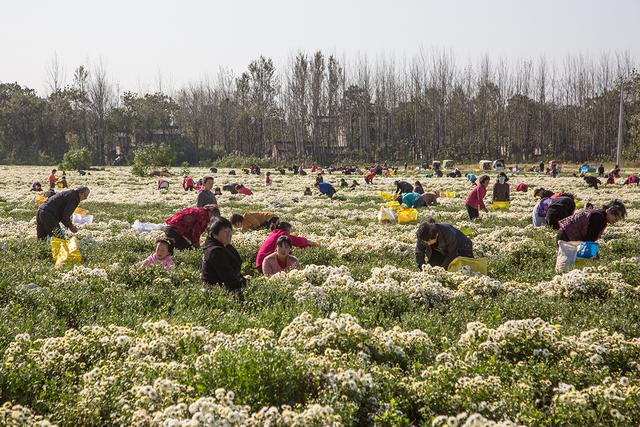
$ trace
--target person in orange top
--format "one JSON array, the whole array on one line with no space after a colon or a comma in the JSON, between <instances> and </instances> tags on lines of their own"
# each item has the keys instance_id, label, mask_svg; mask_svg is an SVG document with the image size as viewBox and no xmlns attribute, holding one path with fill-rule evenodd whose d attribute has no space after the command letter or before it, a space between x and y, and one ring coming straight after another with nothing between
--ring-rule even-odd
<instances>
[{"instance_id":1,"label":"person in orange top","mask_svg":"<svg viewBox=\"0 0 640 427\"><path fill-rule=\"evenodd\" d=\"M233 214L231 217L231 222L234 227L239 228L244 231L256 230L262 228L271 228L271 224L277 224L279 220L277 216L270 212L255 212L251 213L246 213L244 216L239 214Z\"/></svg>"},{"instance_id":2,"label":"person in orange top","mask_svg":"<svg viewBox=\"0 0 640 427\"><path fill-rule=\"evenodd\" d=\"M55 175L57 171L56 169L52 169L51 173L48 179L50 189L55 189L56 183L57 183L57 179L56 175Z\"/></svg>"}]
</instances>

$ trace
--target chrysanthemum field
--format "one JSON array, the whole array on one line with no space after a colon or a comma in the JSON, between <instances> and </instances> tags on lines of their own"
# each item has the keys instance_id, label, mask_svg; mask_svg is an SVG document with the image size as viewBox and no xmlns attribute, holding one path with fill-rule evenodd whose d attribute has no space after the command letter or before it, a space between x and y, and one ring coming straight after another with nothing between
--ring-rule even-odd
<instances>
[{"instance_id":1,"label":"chrysanthemum field","mask_svg":"<svg viewBox=\"0 0 640 427\"><path fill-rule=\"evenodd\" d=\"M225 194L217 198L223 215L269 210L294 225L293 233L318 241L318 247L294 251L303 269L265 278L254 272L241 303L223 289L207 287L200 280L200 251L177 252L175 271L134 267L152 251L159 232L138 234L131 226L134 221L161 223L178 209L195 205L196 193L182 190L178 167L167 192L156 191L156 179L131 176L129 168L108 168L83 177L68 172L70 186L88 185L92 195L79 206L94 214L94 223L78 227L83 265L55 269L49 244L35 240L35 194L28 192L32 180L46 181L47 168L2 166L0 176L0 425L270 426L409 425L460 426L501 425L640 425L640 188L617 185L588 189L582 178L512 175L512 188L522 180L530 186L529 193L512 193L511 210L482 213L479 221L469 222L463 198L471 187L467 179L428 178L414 171L366 184L361 176L343 176L360 184L354 191L339 190L334 201L319 195L303 196L304 187L313 187L314 177L272 174L273 185L265 188L264 177L217 171L214 186L241 181L255 192L253 196ZM420 209L418 217L472 229L475 254L489 258L489 275L450 273L439 268L415 269L415 225L379 225L380 191L392 191L397 178L422 182L426 191L455 191L458 197L439 199L440 206ZM597 206L618 197L628 208L628 219L606 229L600 244L600 260L562 275L555 275L555 232L531 227L533 188L542 186L555 191L566 190ZM250 266L267 232L234 232L232 243ZM337 188L342 173L324 177ZM208 169L191 168L192 177L208 175Z\"/></svg>"}]
</instances>

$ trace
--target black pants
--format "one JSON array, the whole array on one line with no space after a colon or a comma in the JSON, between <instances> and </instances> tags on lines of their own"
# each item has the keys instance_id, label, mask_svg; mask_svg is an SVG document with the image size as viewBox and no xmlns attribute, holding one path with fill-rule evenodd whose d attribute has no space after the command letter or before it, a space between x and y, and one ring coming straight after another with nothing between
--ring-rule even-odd
<instances>
[{"instance_id":1,"label":"black pants","mask_svg":"<svg viewBox=\"0 0 640 427\"><path fill-rule=\"evenodd\" d=\"M168 225L165 229L165 236L168 238L173 240L174 244L174 249L181 250L189 249L194 248L193 244L192 244L176 231L174 227Z\"/></svg>"},{"instance_id":2,"label":"black pants","mask_svg":"<svg viewBox=\"0 0 640 427\"><path fill-rule=\"evenodd\" d=\"M444 266L445 257L442 253L437 250L432 249L432 254L429 259L428 264L432 266L438 266L448 268L448 266ZM472 247L464 247L458 249L458 256L473 258L473 252Z\"/></svg>"},{"instance_id":3,"label":"black pants","mask_svg":"<svg viewBox=\"0 0 640 427\"><path fill-rule=\"evenodd\" d=\"M479 218L479 210L469 205L466 205L467 211L470 218L472 220Z\"/></svg>"},{"instance_id":4,"label":"black pants","mask_svg":"<svg viewBox=\"0 0 640 427\"><path fill-rule=\"evenodd\" d=\"M60 227L58 219L51 214L47 212L42 210L37 210L36 223L37 239L41 240L45 240L49 237L55 236L59 238L64 238L64 234Z\"/></svg>"}]
</instances>

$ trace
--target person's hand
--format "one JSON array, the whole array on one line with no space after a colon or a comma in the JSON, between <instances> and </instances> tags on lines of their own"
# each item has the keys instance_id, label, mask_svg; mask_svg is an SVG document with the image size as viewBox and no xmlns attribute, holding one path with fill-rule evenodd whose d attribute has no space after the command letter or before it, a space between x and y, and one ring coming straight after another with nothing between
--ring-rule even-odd
<instances>
[{"instance_id":1,"label":"person's hand","mask_svg":"<svg viewBox=\"0 0 640 427\"><path fill-rule=\"evenodd\" d=\"M71 227L69 227L69 231L71 231L73 233L77 233L78 231L77 227L75 225L71 225Z\"/></svg>"}]
</instances>

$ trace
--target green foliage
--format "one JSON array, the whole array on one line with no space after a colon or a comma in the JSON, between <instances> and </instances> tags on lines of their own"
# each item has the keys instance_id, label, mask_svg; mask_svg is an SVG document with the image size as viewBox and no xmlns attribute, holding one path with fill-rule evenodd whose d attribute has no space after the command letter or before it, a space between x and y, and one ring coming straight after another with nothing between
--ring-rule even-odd
<instances>
[{"instance_id":1,"label":"green foliage","mask_svg":"<svg viewBox=\"0 0 640 427\"><path fill-rule=\"evenodd\" d=\"M149 144L139 147L134 152L134 163L132 171L133 175L143 176L147 175L150 169L161 167L170 167L175 161L175 154L168 144L163 144L159 146Z\"/></svg>"},{"instance_id":2,"label":"green foliage","mask_svg":"<svg viewBox=\"0 0 640 427\"><path fill-rule=\"evenodd\" d=\"M61 169L72 170L84 170L88 169L91 165L91 154L88 149L84 148L80 149L72 149L65 153L63 161L61 165Z\"/></svg>"}]
</instances>

